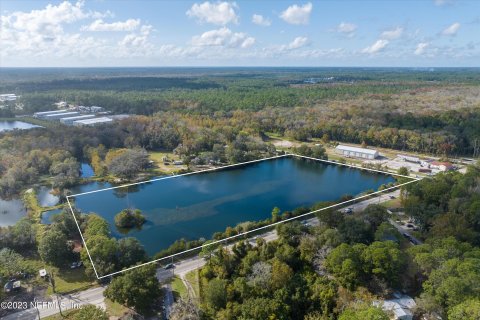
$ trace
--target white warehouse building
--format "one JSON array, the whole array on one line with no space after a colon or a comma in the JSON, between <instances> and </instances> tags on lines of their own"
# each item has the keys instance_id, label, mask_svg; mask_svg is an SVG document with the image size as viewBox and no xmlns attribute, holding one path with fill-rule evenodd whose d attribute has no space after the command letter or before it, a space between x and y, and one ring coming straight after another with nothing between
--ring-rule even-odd
<instances>
[{"instance_id":1,"label":"white warehouse building","mask_svg":"<svg viewBox=\"0 0 480 320\"><path fill-rule=\"evenodd\" d=\"M379 157L379 152L376 150L357 147L354 147L342 145L338 145L336 148L336 153L340 154L347 157L351 157L367 159L374 159L378 157Z\"/></svg>"},{"instance_id":2,"label":"white warehouse building","mask_svg":"<svg viewBox=\"0 0 480 320\"><path fill-rule=\"evenodd\" d=\"M100 117L98 118L94 118L82 120L77 120L73 122L73 125L78 126L94 126L100 124L110 123L114 120L113 119L106 117Z\"/></svg>"},{"instance_id":3,"label":"white warehouse building","mask_svg":"<svg viewBox=\"0 0 480 320\"><path fill-rule=\"evenodd\" d=\"M58 113L48 114L42 117L45 119L48 120L58 120L62 118L77 116L79 115L79 112L73 111L71 112Z\"/></svg>"},{"instance_id":4,"label":"white warehouse building","mask_svg":"<svg viewBox=\"0 0 480 320\"><path fill-rule=\"evenodd\" d=\"M90 114L86 115L81 115L69 117L63 118L60 119L60 122L66 125L71 125L75 122L73 121L89 119L96 117L94 116L96 115Z\"/></svg>"},{"instance_id":5,"label":"white warehouse building","mask_svg":"<svg viewBox=\"0 0 480 320\"><path fill-rule=\"evenodd\" d=\"M33 116L36 118L43 118L48 115L52 114L56 114L68 112L68 110L67 109L63 109L61 110L44 111L42 112L35 112Z\"/></svg>"}]
</instances>

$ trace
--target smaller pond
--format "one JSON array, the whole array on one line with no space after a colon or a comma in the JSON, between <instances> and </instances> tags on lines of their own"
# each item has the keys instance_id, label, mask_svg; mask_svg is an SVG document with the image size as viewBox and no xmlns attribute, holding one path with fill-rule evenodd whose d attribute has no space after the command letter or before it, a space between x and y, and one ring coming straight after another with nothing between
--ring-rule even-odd
<instances>
[{"instance_id":1,"label":"smaller pond","mask_svg":"<svg viewBox=\"0 0 480 320\"><path fill-rule=\"evenodd\" d=\"M48 187L44 186L42 186L37 192L37 198L38 202L41 207L48 207L57 205L59 202L59 197L51 193L52 189Z\"/></svg>"},{"instance_id":2,"label":"smaller pond","mask_svg":"<svg viewBox=\"0 0 480 320\"><path fill-rule=\"evenodd\" d=\"M62 211L62 209L53 209L55 210L51 210L43 212L41 218L41 223L44 224L51 224L53 221L53 217L56 215L61 213Z\"/></svg>"},{"instance_id":3,"label":"smaller pond","mask_svg":"<svg viewBox=\"0 0 480 320\"><path fill-rule=\"evenodd\" d=\"M93 168L87 163L81 163L81 177L84 178L89 178L95 176Z\"/></svg>"},{"instance_id":4,"label":"smaller pond","mask_svg":"<svg viewBox=\"0 0 480 320\"><path fill-rule=\"evenodd\" d=\"M42 126L40 126L25 122L21 121L11 120L4 120L0 121L0 132L4 131L8 131L16 129L25 129L38 128Z\"/></svg>"},{"instance_id":5,"label":"smaller pond","mask_svg":"<svg viewBox=\"0 0 480 320\"><path fill-rule=\"evenodd\" d=\"M20 199L16 199L6 200L0 199L0 227L4 227L13 225L23 217L26 216L27 212L22 201Z\"/></svg>"}]
</instances>

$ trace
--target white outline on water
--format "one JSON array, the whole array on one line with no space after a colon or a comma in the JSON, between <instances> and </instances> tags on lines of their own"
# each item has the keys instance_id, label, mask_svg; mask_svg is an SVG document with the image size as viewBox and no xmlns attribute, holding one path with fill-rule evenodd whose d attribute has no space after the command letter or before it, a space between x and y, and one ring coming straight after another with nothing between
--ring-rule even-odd
<instances>
[{"instance_id":1,"label":"white outline on water","mask_svg":"<svg viewBox=\"0 0 480 320\"><path fill-rule=\"evenodd\" d=\"M176 175L157 178L141 182L127 184L119 186L107 188L66 196L68 205L71 211L93 268L97 279L101 279L146 265L177 256L208 246L227 241L257 231L269 228L276 225L297 219L328 209L343 205L349 203L381 193L391 190L396 189L408 184L419 181L421 179L380 170L366 168L356 165L352 165L329 160L319 159L311 157L299 155L291 153L277 156L264 158L256 160L235 164L229 165ZM315 210L293 217L273 223L229 237L217 240L164 257L108 274L100 277L97 272L76 217L69 199L78 196L109 190L153 182L161 180L180 177L195 174L220 170L227 168L249 164L286 157L292 156L338 165L395 176L411 179L410 181L371 193L360 196L356 198Z\"/></svg>"}]
</instances>

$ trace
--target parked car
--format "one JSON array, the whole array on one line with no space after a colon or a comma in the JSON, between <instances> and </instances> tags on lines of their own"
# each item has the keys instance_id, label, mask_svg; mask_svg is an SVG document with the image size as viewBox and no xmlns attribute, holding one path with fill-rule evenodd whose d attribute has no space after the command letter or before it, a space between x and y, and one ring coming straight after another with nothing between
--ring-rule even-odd
<instances>
[{"instance_id":1,"label":"parked car","mask_svg":"<svg viewBox=\"0 0 480 320\"><path fill-rule=\"evenodd\" d=\"M168 264L164 267L165 270L169 270L170 269L175 268L175 265L172 263Z\"/></svg>"},{"instance_id":2,"label":"parked car","mask_svg":"<svg viewBox=\"0 0 480 320\"><path fill-rule=\"evenodd\" d=\"M396 197L392 195L390 195L389 198L392 199L396 199Z\"/></svg>"},{"instance_id":3,"label":"parked car","mask_svg":"<svg viewBox=\"0 0 480 320\"><path fill-rule=\"evenodd\" d=\"M353 208L347 208L343 210L343 213L347 214L351 214L353 212Z\"/></svg>"},{"instance_id":4,"label":"parked car","mask_svg":"<svg viewBox=\"0 0 480 320\"><path fill-rule=\"evenodd\" d=\"M83 263L82 261L77 261L79 262L73 262L70 266L71 269L75 269L80 267L84 264Z\"/></svg>"}]
</instances>

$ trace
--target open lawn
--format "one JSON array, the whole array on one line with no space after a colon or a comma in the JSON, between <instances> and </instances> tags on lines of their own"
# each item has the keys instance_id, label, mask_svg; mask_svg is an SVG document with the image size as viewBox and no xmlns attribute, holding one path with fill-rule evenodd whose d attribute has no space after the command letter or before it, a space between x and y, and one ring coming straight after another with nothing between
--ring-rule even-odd
<instances>
[{"instance_id":1,"label":"open lawn","mask_svg":"<svg viewBox=\"0 0 480 320\"><path fill-rule=\"evenodd\" d=\"M89 278L85 273L85 268L71 269L59 269L59 268L47 265L38 258L27 258L25 261L26 269L31 270L31 271L35 277L35 281L41 283L49 283L39 277L38 270L45 268L49 274L53 273L57 293L69 293L75 291L83 290L97 285L93 278ZM51 294L54 292L49 284L47 294Z\"/></svg>"},{"instance_id":2,"label":"open lawn","mask_svg":"<svg viewBox=\"0 0 480 320\"><path fill-rule=\"evenodd\" d=\"M79 311L76 309L71 309L73 310L68 310L63 312L63 316L58 313L41 319L45 320L70 320L74 319L74 315Z\"/></svg>"},{"instance_id":3,"label":"open lawn","mask_svg":"<svg viewBox=\"0 0 480 320\"><path fill-rule=\"evenodd\" d=\"M56 291L60 293L67 293L75 291L84 290L91 287L95 286L94 278L89 278L85 273L85 268L71 269L64 269L60 270L54 267L51 267L46 270L50 272L54 271L54 275ZM50 286L48 293L53 293Z\"/></svg>"},{"instance_id":4,"label":"open lawn","mask_svg":"<svg viewBox=\"0 0 480 320\"><path fill-rule=\"evenodd\" d=\"M399 198L394 198L396 199L392 199L385 202L381 203L381 205L387 208L399 208L401 207L401 203Z\"/></svg>"},{"instance_id":5,"label":"open lawn","mask_svg":"<svg viewBox=\"0 0 480 320\"><path fill-rule=\"evenodd\" d=\"M172 281L171 284L172 290L174 294L176 301L179 297L183 298L187 298L188 297L188 293L187 289L182 281L179 277L175 276Z\"/></svg>"},{"instance_id":6,"label":"open lawn","mask_svg":"<svg viewBox=\"0 0 480 320\"><path fill-rule=\"evenodd\" d=\"M114 302L107 298L105 298L105 304L107 313L112 317L121 317L128 313L129 309L126 307L118 303Z\"/></svg>"},{"instance_id":7,"label":"open lawn","mask_svg":"<svg viewBox=\"0 0 480 320\"><path fill-rule=\"evenodd\" d=\"M160 174L166 174L164 173L170 174L179 172L179 171L188 169L187 165L174 165L173 162L181 159L176 155L171 152L149 152L150 158L154 163L154 168L153 170ZM163 160L165 157L169 159L169 164L165 164Z\"/></svg>"}]
</instances>

